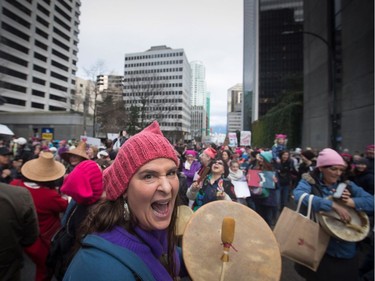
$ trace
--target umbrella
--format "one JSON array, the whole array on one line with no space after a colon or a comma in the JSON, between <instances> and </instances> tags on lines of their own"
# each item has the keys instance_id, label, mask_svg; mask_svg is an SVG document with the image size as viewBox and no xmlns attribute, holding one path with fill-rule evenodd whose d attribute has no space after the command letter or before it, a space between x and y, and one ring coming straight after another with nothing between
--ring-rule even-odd
<instances>
[{"instance_id":1,"label":"umbrella","mask_svg":"<svg viewBox=\"0 0 375 281\"><path fill-rule=\"evenodd\" d=\"M8 126L1 124L0 125L0 134L7 135L14 135L14 133L10 130Z\"/></svg>"}]
</instances>

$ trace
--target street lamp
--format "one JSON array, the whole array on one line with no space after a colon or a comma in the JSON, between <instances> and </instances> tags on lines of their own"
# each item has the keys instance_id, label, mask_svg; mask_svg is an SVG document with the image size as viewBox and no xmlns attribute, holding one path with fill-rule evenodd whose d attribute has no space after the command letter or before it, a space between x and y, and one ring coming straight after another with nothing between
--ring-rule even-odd
<instances>
[{"instance_id":1,"label":"street lamp","mask_svg":"<svg viewBox=\"0 0 375 281\"><path fill-rule=\"evenodd\" d=\"M332 106L331 127L332 131L331 140L331 145L333 149L338 150L338 126L339 128L338 120L337 107L336 109L337 100L336 77L336 64L335 53L333 45L331 44L324 38L318 34L308 31L285 31L281 34L304 34L312 36L318 39L326 45L328 49L329 58L330 62L330 78L331 82L332 100Z\"/></svg>"}]
</instances>

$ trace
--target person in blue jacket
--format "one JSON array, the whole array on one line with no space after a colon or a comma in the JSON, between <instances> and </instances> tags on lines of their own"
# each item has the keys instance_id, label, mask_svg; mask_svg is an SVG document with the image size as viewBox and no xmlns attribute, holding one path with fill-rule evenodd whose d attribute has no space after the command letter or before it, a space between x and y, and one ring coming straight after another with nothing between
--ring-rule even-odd
<instances>
[{"instance_id":1,"label":"person in blue jacket","mask_svg":"<svg viewBox=\"0 0 375 281\"><path fill-rule=\"evenodd\" d=\"M343 222L350 222L350 213L346 208L327 198L328 196L332 196L341 180L341 176L344 172L346 168L346 164L341 156L335 151L329 148L325 148L318 155L316 168L311 173L305 174L293 191L296 203L304 193L314 194L312 207L315 212L324 211L335 211ZM298 265L296 268L299 273L309 281L321 281L327 280L353 281L359 279L357 250L355 242L348 242L331 237L330 241L325 254L316 272L314 272ZM347 181L347 187L341 196L341 200L347 207L370 213L374 212L374 197L363 189L351 181ZM303 204L307 206L308 198L304 197Z\"/></svg>"},{"instance_id":2,"label":"person in blue jacket","mask_svg":"<svg viewBox=\"0 0 375 281\"><path fill-rule=\"evenodd\" d=\"M82 236L81 247L75 255L69 266L63 280L154 280L165 281L178 279L180 268L180 254L176 247L175 230L177 209L176 200L179 191L178 168L178 160L173 147L163 135L158 123L155 121L139 133L129 138L121 147L113 163L103 173L105 197L93 205L82 226Z\"/></svg>"}]
</instances>

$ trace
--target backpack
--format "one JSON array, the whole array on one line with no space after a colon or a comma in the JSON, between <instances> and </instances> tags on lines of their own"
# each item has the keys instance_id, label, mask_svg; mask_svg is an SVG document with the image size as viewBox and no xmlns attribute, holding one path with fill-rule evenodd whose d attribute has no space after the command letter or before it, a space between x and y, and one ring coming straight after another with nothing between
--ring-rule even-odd
<instances>
[{"instance_id":1,"label":"backpack","mask_svg":"<svg viewBox=\"0 0 375 281\"><path fill-rule=\"evenodd\" d=\"M75 236L69 230L69 224L77 209L79 205L76 205L71 212L67 220L66 224L59 229L54 235L51 240L49 251L46 261L46 264L50 271L50 276L55 276L57 280L63 280L64 275L69 265L69 263L72 257L72 253L71 251L75 242Z\"/></svg>"}]
</instances>

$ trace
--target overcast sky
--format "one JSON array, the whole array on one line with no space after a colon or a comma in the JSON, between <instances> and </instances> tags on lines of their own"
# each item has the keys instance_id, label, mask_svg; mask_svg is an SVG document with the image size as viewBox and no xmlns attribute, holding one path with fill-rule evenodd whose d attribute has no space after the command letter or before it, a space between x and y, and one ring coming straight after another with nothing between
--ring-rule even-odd
<instances>
[{"instance_id":1,"label":"overcast sky","mask_svg":"<svg viewBox=\"0 0 375 281\"><path fill-rule=\"evenodd\" d=\"M238 83L242 83L243 15L243 0L102 0L81 0L81 7L78 62L78 77L87 78L87 71L101 62L103 66L104 74L114 74L123 75L124 67L124 57L126 53L142 52L148 50L151 46L166 45L174 49L183 48L190 63L195 60L202 61L206 68L206 75L207 89L211 94L211 125L219 125L226 124L226 112L227 90Z\"/></svg>"}]
</instances>

